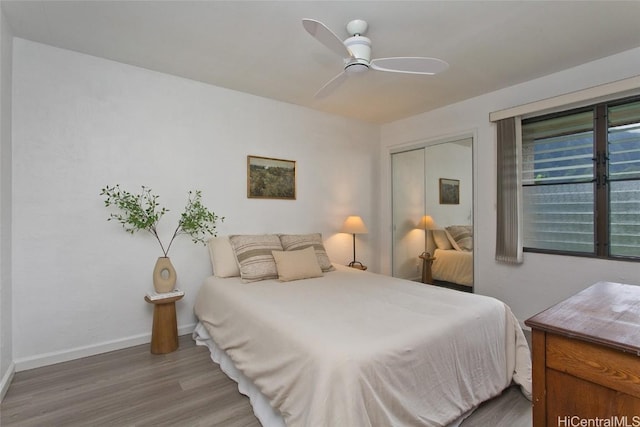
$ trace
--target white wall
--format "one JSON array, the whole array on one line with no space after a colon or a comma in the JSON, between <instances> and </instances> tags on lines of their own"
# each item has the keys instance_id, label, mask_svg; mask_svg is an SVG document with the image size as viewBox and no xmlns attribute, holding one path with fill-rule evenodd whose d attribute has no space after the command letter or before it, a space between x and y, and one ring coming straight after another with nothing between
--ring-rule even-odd
<instances>
[{"instance_id":1,"label":"white wall","mask_svg":"<svg viewBox=\"0 0 640 427\"><path fill-rule=\"evenodd\" d=\"M490 112L629 77L640 75L639 48L561 72L442 108L434 111L382 126L381 133L381 162L380 187L386 190L380 197L381 222L381 248L390 248L389 181L389 151L400 146L414 144L418 141L429 141L476 133L477 139L474 149L475 223L474 253L475 257L475 292L496 297L506 302L521 321L600 280L640 284L640 263L598 260L583 258L526 253L524 265L512 266L498 263L494 260L495 250L496 186L495 177L496 161L495 128L487 119ZM390 272L390 252L381 250L381 272Z\"/></svg>"},{"instance_id":2,"label":"white wall","mask_svg":"<svg viewBox=\"0 0 640 427\"><path fill-rule=\"evenodd\" d=\"M161 220L161 235L167 240L185 203L188 189L202 189L205 205L228 219L218 227L220 234L278 232L322 232L329 255L336 262L347 264L351 256L351 236L337 232L347 215L360 214L373 231L378 228L377 193L371 184L379 171L379 127L204 84L19 39L14 40L13 169L13 303L14 356L18 370L148 341L153 309L142 297L152 289L151 272L161 249L149 234L128 235L115 223L106 221L108 213L99 194L101 187L118 183L132 191L145 184L161 195L160 202L172 210ZM297 160L297 201L246 199L246 158L248 154ZM183 236L175 242L169 254L178 273L178 285L187 295L177 306L180 333L188 333L195 320L192 309L198 287L211 270L206 248ZM374 234L359 237L358 257L377 270L374 248L378 245Z\"/></svg>"},{"instance_id":3,"label":"white wall","mask_svg":"<svg viewBox=\"0 0 640 427\"><path fill-rule=\"evenodd\" d=\"M11 84L12 58L12 34L8 24L5 19L4 15L0 10L0 401L4 395L13 375L14 369L12 353L12 304L11 251L12 245L11 222L11 198L12 194L11 181Z\"/></svg>"}]
</instances>

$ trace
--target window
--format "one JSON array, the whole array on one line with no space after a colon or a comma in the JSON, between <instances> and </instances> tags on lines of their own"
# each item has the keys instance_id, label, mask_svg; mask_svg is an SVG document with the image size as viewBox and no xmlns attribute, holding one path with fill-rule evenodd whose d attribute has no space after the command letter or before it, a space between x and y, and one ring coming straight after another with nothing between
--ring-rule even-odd
<instances>
[{"instance_id":1,"label":"window","mask_svg":"<svg viewBox=\"0 0 640 427\"><path fill-rule=\"evenodd\" d=\"M600 104L590 107L522 121L522 174L524 211L523 232L524 251L531 251L640 260L640 99L636 99Z\"/></svg>"}]
</instances>

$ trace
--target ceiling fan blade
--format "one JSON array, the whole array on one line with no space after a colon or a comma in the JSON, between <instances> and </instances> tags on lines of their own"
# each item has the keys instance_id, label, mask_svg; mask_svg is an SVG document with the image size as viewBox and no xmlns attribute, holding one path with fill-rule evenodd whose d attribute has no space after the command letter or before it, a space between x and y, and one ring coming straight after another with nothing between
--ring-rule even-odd
<instances>
[{"instance_id":1,"label":"ceiling fan blade","mask_svg":"<svg viewBox=\"0 0 640 427\"><path fill-rule=\"evenodd\" d=\"M348 74L344 71L337 75L325 84L314 96L314 98L319 99L323 98L327 96L337 88L348 78Z\"/></svg>"},{"instance_id":2,"label":"ceiling fan blade","mask_svg":"<svg viewBox=\"0 0 640 427\"><path fill-rule=\"evenodd\" d=\"M371 68L378 71L394 72L401 73L414 74L433 75L441 72L445 70L449 67L448 63L439 59L423 57L392 57L388 58L380 58L372 60L370 63Z\"/></svg>"},{"instance_id":3,"label":"ceiling fan blade","mask_svg":"<svg viewBox=\"0 0 640 427\"><path fill-rule=\"evenodd\" d=\"M302 22L306 31L324 45L339 55L344 58L353 57L353 56L349 49L345 46L343 41L327 27L322 23L316 20L310 19L303 19Z\"/></svg>"}]
</instances>

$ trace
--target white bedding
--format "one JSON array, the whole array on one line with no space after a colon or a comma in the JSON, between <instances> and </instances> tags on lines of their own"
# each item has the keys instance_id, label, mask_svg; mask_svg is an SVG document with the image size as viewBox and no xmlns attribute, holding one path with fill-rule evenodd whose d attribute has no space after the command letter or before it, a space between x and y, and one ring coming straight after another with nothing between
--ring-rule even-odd
<instances>
[{"instance_id":1,"label":"white bedding","mask_svg":"<svg viewBox=\"0 0 640 427\"><path fill-rule=\"evenodd\" d=\"M467 286L473 286L473 252L467 251L461 251L453 249L445 250L437 248L434 252L435 259L432 265L432 277L435 279Z\"/></svg>"},{"instance_id":2,"label":"white bedding","mask_svg":"<svg viewBox=\"0 0 640 427\"><path fill-rule=\"evenodd\" d=\"M327 273L323 277L286 283L272 281L244 284L237 278L223 279L212 277L206 279L197 298L195 312L209 334L242 373L252 381L289 426L445 426L482 402L498 394L514 380L521 385L524 393L530 395L530 359L528 347L518 323L505 305L494 299L338 267L338 271Z\"/></svg>"}]
</instances>

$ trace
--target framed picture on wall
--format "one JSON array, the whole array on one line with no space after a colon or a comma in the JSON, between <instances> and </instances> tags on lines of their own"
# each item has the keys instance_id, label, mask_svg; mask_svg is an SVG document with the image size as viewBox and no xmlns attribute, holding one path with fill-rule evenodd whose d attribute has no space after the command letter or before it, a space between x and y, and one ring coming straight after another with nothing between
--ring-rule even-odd
<instances>
[{"instance_id":1,"label":"framed picture on wall","mask_svg":"<svg viewBox=\"0 0 640 427\"><path fill-rule=\"evenodd\" d=\"M460 197L459 192L460 180L441 178L439 180L439 186L440 204L459 204Z\"/></svg>"},{"instance_id":2,"label":"framed picture on wall","mask_svg":"<svg viewBox=\"0 0 640 427\"><path fill-rule=\"evenodd\" d=\"M254 156L249 155L247 158L247 198L280 199L296 200L296 161Z\"/></svg>"}]
</instances>

